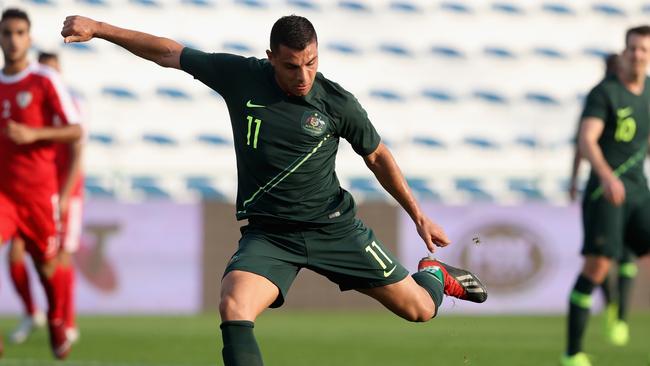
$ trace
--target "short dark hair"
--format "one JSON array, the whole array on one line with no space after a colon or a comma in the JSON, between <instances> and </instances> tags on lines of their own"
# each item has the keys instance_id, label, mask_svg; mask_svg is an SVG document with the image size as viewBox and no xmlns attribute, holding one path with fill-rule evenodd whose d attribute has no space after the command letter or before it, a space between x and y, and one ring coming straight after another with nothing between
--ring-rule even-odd
<instances>
[{"instance_id":1,"label":"short dark hair","mask_svg":"<svg viewBox=\"0 0 650 366\"><path fill-rule=\"evenodd\" d=\"M629 40L632 35L649 36L650 36L650 26L646 25L642 25L637 27L631 28L627 30L625 39L626 45L626 47L629 43Z\"/></svg>"},{"instance_id":2,"label":"short dark hair","mask_svg":"<svg viewBox=\"0 0 650 366\"><path fill-rule=\"evenodd\" d=\"M28 24L29 27L31 27L31 23L28 14L24 11L20 9L16 8L9 8L4 11L3 10L2 16L0 20L0 24L1 23L8 19L20 19L25 20Z\"/></svg>"},{"instance_id":3,"label":"short dark hair","mask_svg":"<svg viewBox=\"0 0 650 366\"><path fill-rule=\"evenodd\" d=\"M619 55L614 53L613 53L606 55L605 60L606 67L605 74L607 76L612 75L616 73L618 68L620 64Z\"/></svg>"},{"instance_id":4,"label":"short dark hair","mask_svg":"<svg viewBox=\"0 0 650 366\"><path fill-rule=\"evenodd\" d=\"M272 28L270 38L270 45L271 51L277 51L280 45L282 45L295 50L301 50L306 49L307 45L317 40L316 32L311 22L307 19L303 17L295 15L291 15L287 16L284 16L276 21Z\"/></svg>"},{"instance_id":5,"label":"short dark hair","mask_svg":"<svg viewBox=\"0 0 650 366\"><path fill-rule=\"evenodd\" d=\"M38 62L41 63L51 59L58 60L58 56L56 53L50 52L41 51L38 55Z\"/></svg>"}]
</instances>

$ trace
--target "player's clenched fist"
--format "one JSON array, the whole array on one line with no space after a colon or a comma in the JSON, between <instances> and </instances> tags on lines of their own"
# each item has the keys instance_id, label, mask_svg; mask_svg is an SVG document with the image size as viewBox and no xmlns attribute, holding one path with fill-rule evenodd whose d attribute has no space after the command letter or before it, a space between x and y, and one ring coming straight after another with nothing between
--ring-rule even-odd
<instances>
[{"instance_id":1,"label":"player's clenched fist","mask_svg":"<svg viewBox=\"0 0 650 366\"><path fill-rule=\"evenodd\" d=\"M7 136L16 144L21 145L33 143L38 140L38 135L37 130L26 125L9 120L7 126Z\"/></svg>"},{"instance_id":2,"label":"player's clenched fist","mask_svg":"<svg viewBox=\"0 0 650 366\"><path fill-rule=\"evenodd\" d=\"M96 34L100 23L90 18L79 16L68 16L65 20L61 34L64 38L64 43L81 42L90 41Z\"/></svg>"}]
</instances>

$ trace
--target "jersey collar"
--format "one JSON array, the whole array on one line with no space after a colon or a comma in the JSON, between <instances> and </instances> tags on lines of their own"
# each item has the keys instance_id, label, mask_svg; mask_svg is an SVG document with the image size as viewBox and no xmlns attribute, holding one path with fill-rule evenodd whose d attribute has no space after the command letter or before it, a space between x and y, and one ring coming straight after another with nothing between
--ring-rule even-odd
<instances>
[{"instance_id":1,"label":"jersey collar","mask_svg":"<svg viewBox=\"0 0 650 366\"><path fill-rule=\"evenodd\" d=\"M22 80L26 77L37 67L37 63L30 63L25 69L16 74L12 75L7 75L0 71L0 82L4 83L5 84L11 84L16 83Z\"/></svg>"}]
</instances>

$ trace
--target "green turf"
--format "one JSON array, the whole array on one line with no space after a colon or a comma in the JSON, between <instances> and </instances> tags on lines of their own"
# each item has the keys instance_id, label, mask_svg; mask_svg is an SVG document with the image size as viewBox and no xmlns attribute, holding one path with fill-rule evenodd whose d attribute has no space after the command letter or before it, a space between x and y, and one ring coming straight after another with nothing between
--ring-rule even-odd
<instances>
[{"instance_id":1,"label":"green turf","mask_svg":"<svg viewBox=\"0 0 650 366\"><path fill-rule=\"evenodd\" d=\"M264 315L257 321L256 332L267 366L407 366L456 365L515 366L556 365L564 343L565 318L561 317L464 317L444 316L424 324L410 324L384 312L294 312L275 310ZM82 331L82 339L71 355L68 365L114 366L157 365L220 365L220 341L216 314L192 317L81 317L79 321ZM631 317L631 343L625 348L616 348L607 344L603 337L601 316L593 317L586 339L587 351L593 355L594 365L645 365L650 351L650 312L634 312ZM24 345L6 345L5 358L0 365L62 365L51 361L44 331L40 331ZM16 319L1 318L0 327L5 331L14 326Z\"/></svg>"}]
</instances>

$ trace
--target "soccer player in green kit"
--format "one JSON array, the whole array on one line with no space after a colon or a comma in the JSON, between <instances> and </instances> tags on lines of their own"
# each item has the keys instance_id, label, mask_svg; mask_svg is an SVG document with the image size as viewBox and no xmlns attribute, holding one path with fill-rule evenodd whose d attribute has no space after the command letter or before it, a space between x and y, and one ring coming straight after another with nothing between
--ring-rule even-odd
<instances>
[{"instance_id":1,"label":"soccer player in green kit","mask_svg":"<svg viewBox=\"0 0 650 366\"><path fill-rule=\"evenodd\" d=\"M94 37L105 39L159 65L184 70L223 96L229 109L237 161L238 178L237 219L248 219L248 225L241 228L242 235L237 252L232 257L223 276L220 308L224 363L228 366L255 366L264 364L253 332L254 320L265 308L281 306L292 282L301 268L311 269L339 285L342 290L353 289L372 297L396 314L410 321L428 321L435 316L444 294L473 302L484 302L488 293L476 276L469 272L449 266L432 258L424 258L412 276L355 215L354 201L349 193L341 188L333 170L340 137L346 139L363 159L382 185L409 214L429 251L448 245L449 241L442 229L423 214L396 163L356 99L347 91L318 72L318 44L315 30L307 19L293 15L280 18L272 28L267 59L247 58L230 54L210 54L185 47L171 40L120 28L79 16L68 17L61 32L66 42L88 41Z\"/></svg>"},{"instance_id":2,"label":"soccer player in green kit","mask_svg":"<svg viewBox=\"0 0 650 366\"><path fill-rule=\"evenodd\" d=\"M563 366L590 366L591 362L582 351L582 339L586 327L592 300L591 295L594 288L603 282L609 271L612 260L620 257L626 244L638 257L650 252L650 192L643 171L643 162L647 153L650 134L650 79L645 75L650 61L650 26L641 26L627 31L619 70L599 83L588 95L582 117L579 139L580 153L591 162L592 172L586 188L583 203L584 243L582 253L585 257L584 265L571 293L568 321L568 342L566 354L560 359Z\"/></svg>"}]
</instances>

